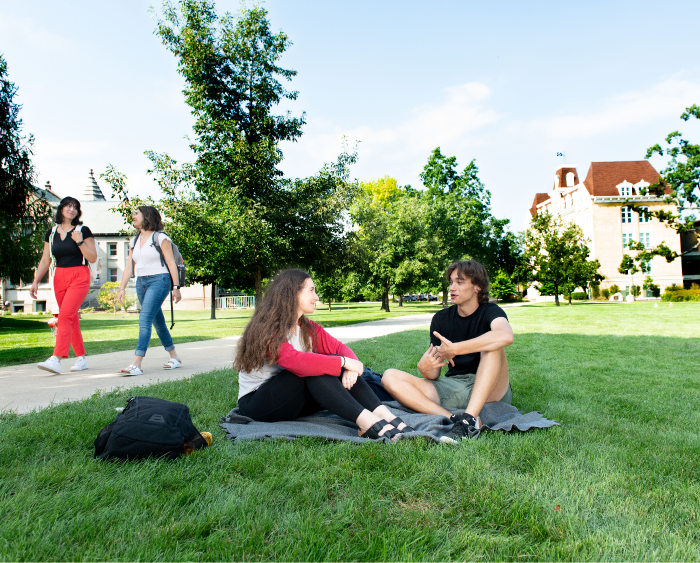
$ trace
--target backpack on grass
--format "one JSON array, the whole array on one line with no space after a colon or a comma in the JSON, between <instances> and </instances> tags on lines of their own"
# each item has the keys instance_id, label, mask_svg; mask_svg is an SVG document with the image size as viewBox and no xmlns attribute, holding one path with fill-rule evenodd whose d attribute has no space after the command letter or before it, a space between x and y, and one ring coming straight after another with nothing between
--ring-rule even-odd
<instances>
[{"instance_id":1,"label":"backpack on grass","mask_svg":"<svg viewBox=\"0 0 700 563\"><path fill-rule=\"evenodd\" d=\"M189 413L189 409L186 405L157 398L137 396L129 398L125 409L119 413L114 421L101 430L95 441L95 459L138 459L163 456L170 460L181 456L186 443L189 452L209 445L193 424Z\"/></svg>"}]
</instances>

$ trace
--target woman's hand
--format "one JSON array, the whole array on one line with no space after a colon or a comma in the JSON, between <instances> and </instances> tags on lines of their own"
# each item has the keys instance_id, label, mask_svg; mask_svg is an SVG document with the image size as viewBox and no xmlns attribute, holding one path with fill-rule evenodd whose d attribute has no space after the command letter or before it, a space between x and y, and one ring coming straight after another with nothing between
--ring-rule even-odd
<instances>
[{"instance_id":1,"label":"woman's hand","mask_svg":"<svg viewBox=\"0 0 700 563\"><path fill-rule=\"evenodd\" d=\"M29 293L31 298L33 299L37 299L38 283L37 281L33 281Z\"/></svg>"},{"instance_id":2,"label":"woman's hand","mask_svg":"<svg viewBox=\"0 0 700 563\"><path fill-rule=\"evenodd\" d=\"M364 369L363 363L354 358L344 357L344 368L349 371L353 372L357 372L359 374L363 373Z\"/></svg>"},{"instance_id":3,"label":"woman's hand","mask_svg":"<svg viewBox=\"0 0 700 563\"><path fill-rule=\"evenodd\" d=\"M81 230L80 232L77 228L72 231L71 235L72 241L73 239L76 243L80 243L83 239L83 236Z\"/></svg>"},{"instance_id":4,"label":"woman's hand","mask_svg":"<svg viewBox=\"0 0 700 563\"><path fill-rule=\"evenodd\" d=\"M123 305L125 305L125 300L124 302L125 296L125 289L120 289L117 296L117 300Z\"/></svg>"},{"instance_id":5,"label":"woman's hand","mask_svg":"<svg viewBox=\"0 0 700 563\"><path fill-rule=\"evenodd\" d=\"M346 389L350 390L354 385L360 375L359 373L354 371L350 371L346 369L341 379L343 385Z\"/></svg>"},{"instance_id":6,"label":"woman's hand","mask_svg":"<svg viewBox=\"0 0 700 563\"><path fill-rule=\"evenodd\" d=\"M181 293L179 289L173 289L172 291L174 304L175 303L178 303L180 300L181 302Z\"/></svg>"}]
</instances>

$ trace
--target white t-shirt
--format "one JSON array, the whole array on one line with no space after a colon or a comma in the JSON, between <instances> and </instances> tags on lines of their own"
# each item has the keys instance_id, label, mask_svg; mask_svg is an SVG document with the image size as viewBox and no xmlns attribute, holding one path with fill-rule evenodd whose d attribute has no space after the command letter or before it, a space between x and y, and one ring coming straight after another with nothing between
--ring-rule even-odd
<instances>
[{"instance_id":1,"label":"white t-shirt","mask_svg":"<svg viewBox=\"0 0 700 563\"><path fill-rule=\"evenodd\" d=\"M153 235L148 236L148 240L144 242L140 235L134 246L134 239L132 239L131 244L134 248L132 254L135 266L135 276L146 276L158 274L170 274L167 265L161 265L161 259L160 254L153 244ZM158 241L162 248L163 241L167 240L171 240L166 234L160 233L158 237ZM143 247L140 246L143 241Z\"/></svg>"}]
</instances>

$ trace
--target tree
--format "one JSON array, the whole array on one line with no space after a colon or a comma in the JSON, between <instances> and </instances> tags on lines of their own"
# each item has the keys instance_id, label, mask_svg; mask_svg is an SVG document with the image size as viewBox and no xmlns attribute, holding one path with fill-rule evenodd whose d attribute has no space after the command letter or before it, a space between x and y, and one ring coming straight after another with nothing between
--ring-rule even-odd
<instances>
[{"instance_id":1,"label":"tree","mask_svg":"<svg viewBox=\"0 0 700 563\"><path fill-rule=\"evenodd\" d=\"M118 300L118 295L120 286L120 282L107 282L102 285L98 293L97 298L99 304L106 309L111 309L116 318L116 310L121 309L126 310L136 303L137 298L133 292L126 292L124 299L124 306Z\"/></svg>"},{"instance_id":2,"label":"tree","mask_svg":"<svg viewBox=\"0 0 700 563\"><path fill-rule=\"evenodd\" d=\"M32 135L25 136L21 133L23 125L19 113L21 106L14 101L18 88L7 78L7 63L0 53L0 278L9 277L12 282L17 283L21 280L30 280L43 252L45 230L48 229L52 209L43 197L40 189L34 187L35 171L31 160L34 139Z\"/></svg>"},{"instance_id":3,"label":"tree","mask_svg":"<svg viewBox=\"0 0 700 563\"><path fill-rule=\"evenodd\" d=\"M680 132L676 131L669 134L665 140L669 146L664 150L659 143L649 148L646 154L647 159L656 154L669 156L670 160L665 169L661 170L659 180L646 188L640 188L639 195L651 195L661 198L665 203L673 205L677 209L677 213L663 210L651 210L630 200L625 201L625 205L647 219L654 217L663 222L680 234L695 231L699 241L693 246L679 253L673 251L663 242L654 247L647 248L640 242L632 243L629 248L638 252L632 259L641 269L642 264L648 262L655 256L663 256L669 263L681 256L698 249L700 244L700 228L696 224L698 217L694 214L700 207L700 145L691 143L683 138ZM700 119L700 106L692 105L679 117L686 122L692 117ZM620 268L629 263L628 256L624 257Z\"/></svg>"},{"instance_id":4,"label":"tree","mask_svg":"<svg viewBox=\"0 0 700 563\"><path fill-rule=\"evenodd\" d=\"M259 6L243 10L237 18L229 14L218 18L212 2L205 0L182 0L177 7L166 0L157 31L166 47L178 58L178 72L186 79L185 98L195 117L193 150L198 157L191 167L189 193L167 192L164 206L177 210L183 236L198 229L203 217L208 222L204 233L197 233L184 247L206 247L213 252L200 253L201 267L197 267L200 277L207 275L220 284L223 274L238 287L254 287L257 300L262 298L262 281L286 265L322 266L325 257L343 247L345 234L342 211L348 207L356 187L349 179L349 166L355 162L356 153L343 152L335 163L327 165L314 177L292 180L283 178L278 166L283 157L278 143L297 140L306 118L273 114L273 108L284 100L295 100L298 92L285 90L279 80L291 80L297 72L279 67L279 60L291 43L283 32L272 34L265 10ZM167 155L159 155L157 161L167 164ZM169 169L155 166L154 170L166 174Z\"/></svg>"},{"instance_id":5,"label":"tree","mask_svg":"<svg viewBox=\"0 0 700 563\"><path fill-rule=\"evenodd\" d=\"M502 300L516 293L516 286L504 272L499 271L491 282L491 294L498 299Z\"/></svg>"},{"instance_id":6,"label":"tree","mask_svg":"<svg viewBox=\"0 0 700 563\"><path fill-rule=\"evenodd\" d=\"M465 258L472 258L484 263L487 268L492 267L487 241L490 237L493 218L490 212L490 195L478 177L478 168L473 160L466 166L461 174L457 170L456 157L447 157L442 155L439 147L432 152L420 176L423 183L427 190L421 196L426 203L425 207L427 230L433 239L430 272L431 283L434 289L443 293L443 306L447 305L448 284L444 273L451 262Z\"/></svg>"},{"instance_id":7,"label":"tree","mask_svg":"<svg viewBox=\"0 0 700 563\"><path fill-rule=\"evenodd\" d=\"M380 293L382 297L381 309L390 312L389 293L402 293L417 284L421 278L428 275L430 266L429 259L433 241L427 236L426 203L409 190L399 187L393 178L386 177L373 182L362 182L361 191L350 210L350 215L358 228L354 235L355 268L369 288Z\"/></svg>"},{"instance_id":8,"label":"tree","mask_svg":"<svg viewBox=\"0 0 700 563\"><path fill-rule=\"evenodd\" d=\"M540 212L533 218L524 238L525 245L520 273L521 277L530 282L536 282L544 286L551 284L555 298L555 305L559 306L559 294L563 291L569 292L569 304L571 304L571 292L577 287L582 286L601 277L597 272L601 265L597 260L588 261L589 251L581 230L576 224L571 223L564 227L560 217L555 218L548 212Z\"/></svg>"}]
</instances>

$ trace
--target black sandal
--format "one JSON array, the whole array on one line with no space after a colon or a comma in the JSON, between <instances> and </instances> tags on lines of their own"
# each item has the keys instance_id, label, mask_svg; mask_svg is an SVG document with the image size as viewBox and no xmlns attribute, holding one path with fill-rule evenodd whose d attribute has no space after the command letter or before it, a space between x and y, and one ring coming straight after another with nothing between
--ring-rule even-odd
<instances>
[{"instance_id":1,"label":"black sandal","mask_svg":"<svg viewBox=\"0 0 700 563\"><path fill-rule=\"evenodd\" d=\"M381 436L379 433L384 427L391 424L385 420L381 420L362 433L358 429L358 437L362 437L371 439L375 440L381 438L387 438L393 442L395 437L399 436L401 433L400 431L393 429L386 430Z\"/></svg>"},{"instance_id":2,"label":"black sandal","mask_svg":"<svg viewBox=\"0 0 700 563\"><path fill-rule=\"evenodd\" d=\"M399 417L396 417L391 421L388 423L398 429L398 427L401 423L406 424L405 427L399 431L403 433L406 432L415 432L415 429L409 426Z\"/></svg>"}]
</instances>

